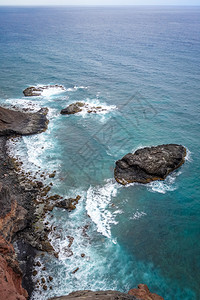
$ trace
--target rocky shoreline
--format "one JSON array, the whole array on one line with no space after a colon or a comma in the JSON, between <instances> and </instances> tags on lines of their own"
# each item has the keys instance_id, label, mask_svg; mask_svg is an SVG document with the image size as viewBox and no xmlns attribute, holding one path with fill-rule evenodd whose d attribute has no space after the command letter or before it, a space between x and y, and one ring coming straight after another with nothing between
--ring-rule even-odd
<instances>
[{"instance_id":1,"label":"rocky shoreline","mask_svg":"<svg viewBox=\"0 0 200 300\"><path fill-rule=\"evenodd\" d=\"M47 129L48 120L46 119L47 110L43 109L35 113L27 113L6 109L0 107L0 158L1 162L0 167L0 294L4 299L11 300L22 300L29 299L35 287L32 276L38 272L33 267L42 265L34 258L38 257L45 251L58 258L58 256L48 239L48 235L51 230L43 221L46 213L53 210L54 206L66 209L70 211L75 209L80 197L64 199L59 195L47 196L51 188L51 184L47 185L43 182L32 176L22 168L23 163L10 156L6 145L9 138L16 137L16 134L25 135L39 133ZM102 291L98 292L86 291L81 291L75 292L67 296L60 297L52 299L80 299L84 296L85 299L124 299L163 300L163 298L155 294L150 293L147 286L139 284L138 289L131 289L128 294L121 293L116 291ZM47 176L53 179L55 176L55 171L50 174L40 174L41 178ZM41 283L39 283L45 291L47 288L44 278L41 278ZM73 241L73 237L69 237L69 249ZM49 275L49 283L54 279ZM17 253L14 252L13 243Z\"/></svg>"}]
</instances>

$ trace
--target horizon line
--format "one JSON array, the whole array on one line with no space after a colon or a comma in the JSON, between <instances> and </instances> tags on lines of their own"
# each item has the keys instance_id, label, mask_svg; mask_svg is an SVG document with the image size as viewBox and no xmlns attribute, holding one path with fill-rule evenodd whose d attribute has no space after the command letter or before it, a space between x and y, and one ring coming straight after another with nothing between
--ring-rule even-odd
<instances>
[{"instance_id":1,"label":"horizon line","mask_svg":"<svg viewBox=\"0 0 200 300\"><path fill-rule=\"evenodd\" d=\"M90 5L92 4L72 4L74 5L68 4L40 4L42 5L38 4L34 5L35 4L0 4L0 7L121 7L146 6L146 7L153 6L162 7L160 6L171 7L199 7L200 5L200 4L159 4L114 4L116 5L110 4L106 5L98 4Z\"/></svg>"}]
</instances>

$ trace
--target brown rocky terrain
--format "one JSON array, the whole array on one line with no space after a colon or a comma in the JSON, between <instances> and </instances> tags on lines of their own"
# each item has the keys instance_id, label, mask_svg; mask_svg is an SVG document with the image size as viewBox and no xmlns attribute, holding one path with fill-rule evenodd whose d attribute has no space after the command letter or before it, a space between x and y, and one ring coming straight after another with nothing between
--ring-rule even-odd
<instances>
[{"instance_id":1,"label":"brown rocky terrain","mask_svg":"<svg viewBox=\"0 0 200 300\"><path fill-rule=\"evenodd\" d=\"M139 284L138 287L139 288L131 289L128 293L129 295L133 295L134 296L138 299L147 300L164 300L164 298L154 293L151 293L148 288L147 285L143 284Z\"/></svg>"},{"instance_id":2,"label":"brown rocky terrain","mask_svg":"<svg viewBox=\"0 0 200 300\"><path fill-rule=\"evenodd\" d=\"M0 296L2 300L26 300L28 296L28 295L27 291L23 288L22 287L22 272L19 266L15 253L13 246L9 243L1 236L0 237Z\"/></svg>"}]
</instances>

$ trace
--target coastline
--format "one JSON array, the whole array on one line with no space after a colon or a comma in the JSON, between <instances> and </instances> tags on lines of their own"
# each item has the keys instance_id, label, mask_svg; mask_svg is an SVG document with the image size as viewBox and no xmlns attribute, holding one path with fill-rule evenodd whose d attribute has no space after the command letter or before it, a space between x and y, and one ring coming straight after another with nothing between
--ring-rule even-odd
<instances>
[{"instance_id":1,"label":"coastline","mask_svg":"<svg viewBox=\"0 0 200 300\"><path fill-rule=\"evenodd\" d=\"M32 192L24 193L16 172L14 162L10 157L7 152L6 144L7 140L7 137L1 135L0 140L0 157L1 161L0 170L0 180L3 186L9 187L10 195L14 196L17 202L17 205L24 208L27 212L25 215L26 219L20 221L20 226L16 225L17 221L16 215L13 215L13 220L10 220L10 224L5 225L10 226L10 231L5 237L5 233L2 229L0 232L2 236L4 236L5 240L12 244L12 242L19 243L26 245L26 251L23 246L17 256L23 274L22 285L28 292L29 296L30 296L34 288L34 285L32 279L32 270L35 256L36 252L32 246L24 239L20 241L18 234L24 230L31 230L32 217L34 214L33 198L38 191ZM4 205L5 213L9 214L10 206ZM23 259L23 255L24 249L25 251L24 263L22 263ZM3 218L2 211L0 217Z\"/></svg>"}]
</instances>

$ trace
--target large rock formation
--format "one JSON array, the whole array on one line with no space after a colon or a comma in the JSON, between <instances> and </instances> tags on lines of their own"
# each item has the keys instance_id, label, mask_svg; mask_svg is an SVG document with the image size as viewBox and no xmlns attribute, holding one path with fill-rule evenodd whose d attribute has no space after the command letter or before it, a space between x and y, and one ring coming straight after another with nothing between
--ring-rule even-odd
<instances>
[{"instance_id":1,"label":"large rock formation","mask_svg":"<svg viewBox=\"0 0 200 300\"><path fill-rule=\"evenodd\" d=\"M186 150L183 146L175 144L168 144L152 147L146 147L142 149L137 150L134 154L130 153L126 155L120 160L116 161L116 165L114 173L115 180L124 185L134 182L144 183L148 183L155 180L164 180L169 173L173 171L179 167L184 163L186 154Z\"/></svg>"},{"instance_id":2,"label":"large rock formation","mask_svg":"<svg viewBox=\"0 0 200 300\"><path fill-rule=\"evenodd\" d=\"M75 114L84 110L85 112L90 113L96 113L106 111L106 109L101 107L102 106L94 106L88 103L82 102L76 102L71 104L64 109L62 109L60 113L63 114Z\"/></svg>"},{"instance_id":3,"label":"large rock formation","mask_svg":"<svg viewBox=\"0 0 200 300\"><path fill-rule=\"evenodd\" d=\"M28 296L28 294L26 290L22 288L22 273L17 262L14 250L12 245L5 241L5 240L1 235L0 238L0 298L3 300L3 299L8 300L26 300Z\"/></svg>"},{"instance_id":4,"label":"large rock formation","mask_svg":"<svg viewBox=\"0 0 200 300\"><path fill-rule=\"evenodd\" d=\"M32 134L39 133L47 129L48 119L47 121L46 115L48 111L48 110L44 108L35 113L26 113L12 110L1 107L0 108L0 136L6 136L15 134L24 135L28 135Z\"/></svg>"},{"instance_id":5,"label":"large rock formation","mask_svg":"<svg viewBox=\"0 0 200 300\"><path fill-rule=\"evenodd\" d=\"M49 300L76 300L80 299L80 300L84 299L91 300L137 300L137 298L135 296L115 291L109 291L111 290L105 291L96 291L96 292L88 290L84 290L86 291L79 291L73 292L66 296L64 296L52 298Z\"/></svg>"},{"instance_id":6,"label":"large rock formation","mask_svg":"<svg viewBox=\"0 0 200 300\"><path fill-rule=\"evenodd\" d=\"M138 287L139 288L131 289L128 293L129 295L133 295L134 296L138 299L147 300L164 300L164 298L154 293L151 293L148 288L147 285L143 284L139 284Z\"/></svg>"},{"instance_id":7,"label":"large rock formation","mask_svg":"<svg viewBox=\"0 0 200 300\"><path fill-rule=\"evenodd\" d=\"M44 90L53 89L60 89L61 91L65 91L65 88L61 85L47 85L45 86L33 86L26 88L23 92L24 95L27 96L40 96L42 94Z\"/></svg>"}]
</instances>

